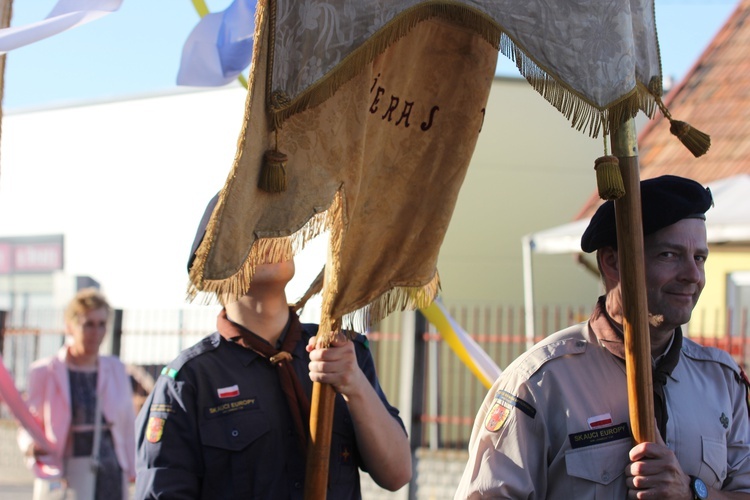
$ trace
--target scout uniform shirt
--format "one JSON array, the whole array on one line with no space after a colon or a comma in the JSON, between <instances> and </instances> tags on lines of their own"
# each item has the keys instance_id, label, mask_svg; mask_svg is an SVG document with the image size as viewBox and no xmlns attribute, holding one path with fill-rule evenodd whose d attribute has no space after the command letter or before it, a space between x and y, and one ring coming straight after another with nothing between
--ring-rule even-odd
<instances>
[{"instance_id":1,"label":"scout uniform shirt","mask_svg":"<svg viewBox=\"0 0 750 500\"><path fill-rule=\"evenodd\" d=\"M163 371L137 419L137 467L136 498L205 499L233 498L294 499L303 497L305 464L285 397L280 385L277 369L253 351L225 339L217 332L185 351ZM360 498L358 466L362 467L351 419L344 399L338 393L336 397L329 469L329 498L343 499ZM292 352L295 371L309 398L313 390L308 371L309 356L304 347L317 330L316 325L303 325L302 337ZM378 383L372 358L365 337L358 335L354 341L359 365L392 416L401 423L397 410L388 403Z\"/></svg>"},{"instance_id":2,"label":"scout uniform shirt","mask_svg":"<svg viewBox=\"0 0 750 500\"><path fill-rule=\"evenodd\" d=\"M595 499L620 499L626 496L625 469L629 461L628 454L634 443L630 428L625 363L601 345L587 322L553 334L522 355L505 370L490 390L476 418L469 446L469 460L454 498ZM684 338L679 360L664 388L668 414L666 443L674 452L685 473L699 477L710 487L735 491L750 491L750 427L745 387L739 380L740 370L728 354L717 349L705 348Z\"/></svg>"}]
</instances>

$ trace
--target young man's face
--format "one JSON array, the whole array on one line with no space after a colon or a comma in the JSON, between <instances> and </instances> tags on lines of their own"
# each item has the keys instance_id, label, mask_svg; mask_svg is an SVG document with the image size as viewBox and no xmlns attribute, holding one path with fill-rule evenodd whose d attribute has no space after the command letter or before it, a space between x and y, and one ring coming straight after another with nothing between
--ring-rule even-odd
<instances>
[{"instance_id":1,"label":"young man's face","mask_svg":"<svg viewBox=\"0 0 750 500\"><path fill-rule=\"evenodd\" d=\"M704 265L708 255L705 221L698 219L684 219L644 238L644 255L649 313L663 318L658 330L669 331L688 322L705 284L705 274Z\"/></svg>"}]
</instances>

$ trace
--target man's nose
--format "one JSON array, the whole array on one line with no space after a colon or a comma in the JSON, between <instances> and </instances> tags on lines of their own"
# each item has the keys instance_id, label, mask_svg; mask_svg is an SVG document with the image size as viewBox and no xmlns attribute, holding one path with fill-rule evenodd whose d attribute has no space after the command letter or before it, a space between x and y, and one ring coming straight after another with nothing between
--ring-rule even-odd
<instances>
[{"instance_id":1,"label":"man's nose","mask_svg":"<svg viewBox=\"0 0 750 500\"><path fill-rule=\"evenodd\" d=\"M684 265L681 266L680 279L684 281L691 282L698 282L702 279L703 273L699 265L693 257L685 259Z\"/></svg>"}]
</instances>

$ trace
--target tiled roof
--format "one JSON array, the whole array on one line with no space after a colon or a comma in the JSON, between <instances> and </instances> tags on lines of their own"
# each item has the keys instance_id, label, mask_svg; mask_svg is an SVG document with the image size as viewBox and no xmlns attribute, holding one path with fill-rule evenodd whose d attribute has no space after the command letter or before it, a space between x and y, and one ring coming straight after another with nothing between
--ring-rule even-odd
<instances>
[{"instance_id":1,"label":"tiled roof","mask_svg":"<svg viewBox=\"0 0 750 500\"><path fill-rule=\"evenodd\" d=\"M711 147L705 155L695 158L669 130L669 122L660 114L643 129L638 138L640 178L645 179L667 174L684 176L705 184L711 181L742 173L750 173L750 0L741 0L738 6L699 58L681 83L666 95L664 101L673 119L686 122L711 136ZM582 208L578 218L590 216L601 201L595 192L590 199Z\"/></svg>"}]
</instances>

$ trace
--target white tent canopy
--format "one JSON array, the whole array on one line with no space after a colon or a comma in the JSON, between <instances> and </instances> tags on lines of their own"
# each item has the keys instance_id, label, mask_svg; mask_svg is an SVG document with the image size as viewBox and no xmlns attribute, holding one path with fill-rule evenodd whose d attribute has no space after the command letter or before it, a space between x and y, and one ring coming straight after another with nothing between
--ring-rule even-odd
<instances>
[{"instance_id":1,"label":"white tent canopy","mask_svg":"<svg viewBox=\"0 0 750 500\"><path fill-rule=\"evenodd\" d=\"M715 205L706 214L707 239L709 244L750 242L750 174L739 174L709 183L708 186L713 196ZM524 281L524 294L527 344L532 343L534 334L532 253L555 254L581 252L580 245L581 237L591 219L586 218L526 235L522 238Z\"/></svg>"}]
</instances>

